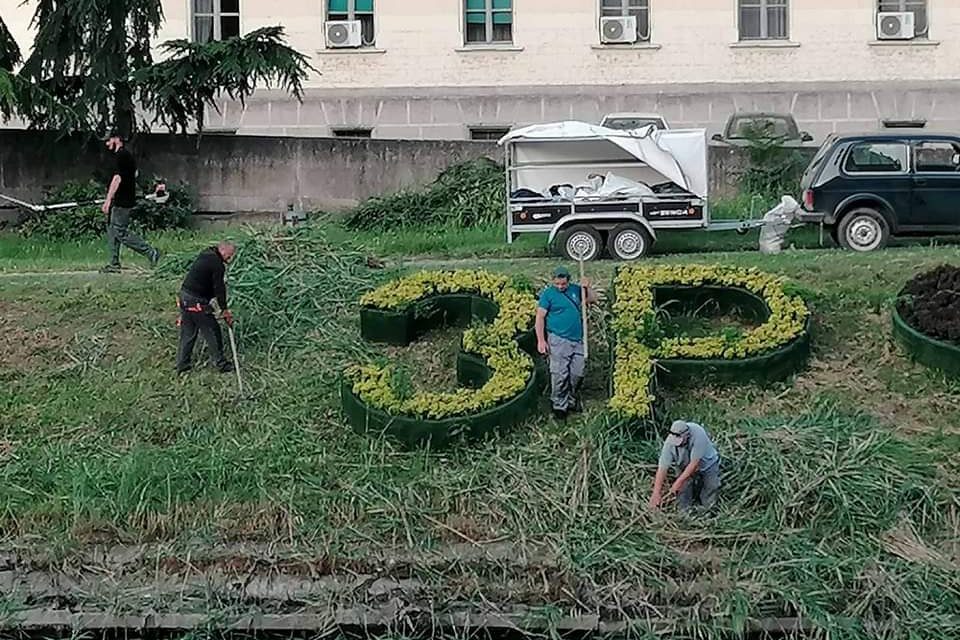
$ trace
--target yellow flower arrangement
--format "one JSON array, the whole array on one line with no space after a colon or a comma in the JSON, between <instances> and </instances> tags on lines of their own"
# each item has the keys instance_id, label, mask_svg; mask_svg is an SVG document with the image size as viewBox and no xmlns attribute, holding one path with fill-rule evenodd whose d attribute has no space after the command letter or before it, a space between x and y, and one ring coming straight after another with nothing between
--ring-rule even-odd
<instances>
[{"instance_id":1,"label":"yellow flower arrangement","mask_svg":"<svg viewBox=\"0 0 960 640\"><path fill-rule=\"evenodd\" d=\"M619 413L631 417L648 416L653 398L649 390L653 367L657 359L738 359L761 355L785 346L804 332L809 312L802 298L788 294L784 289L784 279L755 269L699 265L661 266L630 265L619 270L614 283L616 297L613 307L613 327L616 335L614 385L614 393L609 406ZM771 312L767 320L735 341L719 336L696 338L673 338L660 340L656 348L644 343L644 337L652 332L656 323L654 287L667 285L701 286L712 285L742 288L763 299Z\"/></svg>"},{"instance_id":2,"label":"yellow flower arrangement","mask_svg":"<svg viewBox=\"0 0 960 640\"><path fill-rule=\"evenodd\" d=\"M527 385L534 368L532 358L520 349L516 340L517 335L532 328L535 315L535 300L529 295L512 288L507 277L480 270L459 270L455 271L422 271L389 283L361 297L361 305L372 308L397 311L404 310L414 303L434 295L451 294L473 294L491 299L498 307L498 314L490 324L468 329L463 334L462 344L465 351L482 356L493 373L480 389L459 389L454 392L423 392L405 399L399 397L391 385L391 368L372 365L358 366L348 371L354 393L366 403L391 415L403 415L436 420L478 413L507 401L519 394Z\"/></svg>"}]
</instances>

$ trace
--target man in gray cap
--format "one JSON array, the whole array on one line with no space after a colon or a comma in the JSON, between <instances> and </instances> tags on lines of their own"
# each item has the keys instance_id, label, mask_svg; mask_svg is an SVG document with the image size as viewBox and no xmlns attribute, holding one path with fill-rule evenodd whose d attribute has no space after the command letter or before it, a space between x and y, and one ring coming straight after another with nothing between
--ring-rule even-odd
<instances>
[{"instance_id":1,"label":"man in gray cap","mask_svg":"<svg viewBox=\"0 0 960 640\"><path fill-rule=\"evenodd\" d=\"M587 279L583 278L579 284L570 283L571 276L568 268L561 266L554 269L552 285L546 288L540 296L536 316L535 328L539 353L548 355L551 378L551 399L554 415L559 420L564 420L569 413L581 410L579 391L584 374L585 364L583 339L582 304L595 302L596 298Z\"/></svg>"},{"instance_id":2,"label":"man in gray cap","mask_svg":"<svg viewBox=\"0 0 960 640\"><path fill-rule=\"evenodd\" d=\"M672 468L677 476L668 493L677 496L681 510L688 510L694 505L707 511L716 504L720 483L720 470L719 455L706 430L699 424L678 420L671 425L670 432L663 445L649 503L650 509L657 509L661 504L663 486L667 476L668 470Z\"/></svg>"}]
</instances>

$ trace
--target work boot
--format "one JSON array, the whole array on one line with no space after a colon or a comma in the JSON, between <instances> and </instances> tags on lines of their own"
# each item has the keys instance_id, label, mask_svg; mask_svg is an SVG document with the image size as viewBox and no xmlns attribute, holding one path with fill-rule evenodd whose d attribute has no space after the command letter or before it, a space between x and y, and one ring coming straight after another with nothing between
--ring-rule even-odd
<instances>
[{"instance_id":1,"label":"work boot","mask_svg":"<svg viewBox=\"0 0 960 640\"><path fill-rule=\"evenodd\" d=\"M217 370L222 373L232 373L235 369L233 363L229 361L225 361L215 366Z\"/></svg>"},{"instance_id":2,"label":"work boot","mask_svg":"<svg viewBox=\"0 0 960 640\"><path fill-rule=\"evenodd\" d=\"M583 405L581 396L583 379L575 379L572 384L573 394L573 404L567 409L568 413L582 413L583 409Z\"/></svg>"},{"instance_id":3,"label":"work boot","mask_svg":"<svg viewBox=\"0 0 960 640\"><path fill-rule=\"evenodd\" d=\"M187 365L183 366L177 366L176 369L176 373L179 375L183 375L190 372L192 370L192 366L190 365Z\"/></svg>"},{"instance_id":4,"label":"work boot","mask_svg":"<svg viewBox=\"0 0 960 640\"><path fill-rule=\"evenodd\" d=\"M567 418L567 411L558 409L554 409L553 414L554 418L559 422L564 422Z\"/></svg>"},{"instance_id":5,"label":"work boot","mask_svg":"<svg viewBox=\"0 0 960 640\"><path fill-rule=\"evenodd\" d=\"M116 264L108 264L100 269L99 272L104 274L111 273L120 273L121 269L120 265Z\"/></svg>"}]
</instances>

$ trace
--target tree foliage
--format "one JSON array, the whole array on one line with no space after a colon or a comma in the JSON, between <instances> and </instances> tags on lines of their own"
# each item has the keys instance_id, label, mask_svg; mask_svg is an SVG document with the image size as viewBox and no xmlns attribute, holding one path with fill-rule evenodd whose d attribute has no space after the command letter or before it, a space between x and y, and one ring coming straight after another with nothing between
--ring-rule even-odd
<instances>
[{"instance_id":1,"label":"tree foliage","mask_svg":"<svg viewBox=\"0 0 960 640\"><path fill-rule=\"evenodd\" d=\"M62 130L74 130L81 124L74 111L35 84L12 72L22 61L21 52L17 43L0 17L0 117L5 120L15 116L22 116L29 119L29 114L39 110L48 115L46 120L55 128Z\"/></svg>"},{"instance_id":2,"label":"tree foliage","mask_svg":"<svg viewBox=\"0 0 960 640\"><path fill-rule=\"evenodd\" d=\"M99 122L102 130L105 116L125 135L132 135L135 125L135 109L131 79L133 71L152 64L151 45L164 19L160 0L38 0L32 23L37 32L32 51L25 61L21 75L64 103L72 105L87 122ZM31 121L37 126L49 126L53 115L43 103L33 103L27 109Z\"/></svg>"},{"instance_id":3,"label":"tree foliage","mask_svg":"<svg viewBox=\"0 0 960 640\"><path fill-rule=\"evenodd\" d=\"M306 57L285 44L282 26L260 28L245 36L200 44L181 40L166 41L160 49L168 56L164 61L139 70L135 77L140 103L155 114L155 120L173 130L185 131L192 121L202 129L204 112L207 107L217 108L216 97L222 93L243 104L259 84L270 86L276 85L300 99L302 95L302 84L311 68Z\"/></svg>"},{"instance_id":4,"label":"tree foliage","mask_svg":"<svg viewBox=\"0 0 960 640\"><path fill-rule=\"evenodd\" d=\"M192 122L202 129L205 108L217 109L216 99L222 93L243 103L260 84L277 85L301 99L303 82L311 69L306 57L285 44L282 27L265 27L246 36L201 44L177 40L160 45L169 58L155 64L150 50L164 19L160 0L38 0L31 26L37 29L34 46L17 77L0 76L0 108L3 114L20 113L34 128L55 129L62 133L101 132L110 127L129 137L140 127L157 122L183 132ZM138 105L153 113L153 121L137 121ZM3 56L4 31L0 28L0 60Z\"/></svg>"},{"instance_id":5,"label":"tree foliage","mask_svg":"<svg viewBox=\"0 0 960 640\"><path fill-rule=\"evenodd\" d=\"M21 62L21 53L18 45L6 26L0 15L0 70L13 71L16 66Z\"/></svg>"}]
</instances>

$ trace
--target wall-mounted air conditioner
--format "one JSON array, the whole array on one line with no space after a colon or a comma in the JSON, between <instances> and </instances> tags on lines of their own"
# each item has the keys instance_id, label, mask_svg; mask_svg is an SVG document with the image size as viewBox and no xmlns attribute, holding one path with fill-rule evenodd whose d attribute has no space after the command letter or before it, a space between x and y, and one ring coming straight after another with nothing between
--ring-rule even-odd
<instances>
[{"instance_id":1,"label":"wall-mounted air conditioner","mask_svg":"<svg viewBox=\"0 0 960 640\"><path fill-rule=\"evenodd\" d=\"M601 18L601 43L608 44L636 43L638 37L637 26L637 20L635 16L625 16L621 17L605 17Z\"/></svg>"},{"instance_id":2,"label":"wall-mounted air conditioner","mask_svg":"<svg viewBox=\"0 0 960 640\"><path fill-rule=\"evenodd\" d=\"M908 40L915 38L915 17L913 12L879 12L877 19L877 38L880 40Z\"/></svg>"},{"instance_id":3,"label":"wall-mounted air conditioner","mask_svg":"<svg viewBox=\"0 0 960 640\"><path fill-rule=\"evenodd\" d=\"M362 29L360 20L355 20L351 21L329 21L325 22L326 47L330 48L347 48L352 47L354 48L362 46Z\"/></svg>"}]
</instances>

